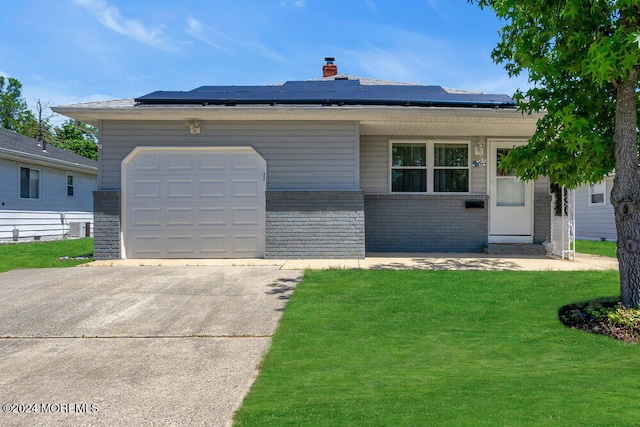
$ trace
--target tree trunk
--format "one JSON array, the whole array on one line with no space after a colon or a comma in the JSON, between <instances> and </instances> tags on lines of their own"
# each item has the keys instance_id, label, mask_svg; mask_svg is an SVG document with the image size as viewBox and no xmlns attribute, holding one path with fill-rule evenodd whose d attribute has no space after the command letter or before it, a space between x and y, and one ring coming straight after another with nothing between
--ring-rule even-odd
<instances>
[{"instance_id":1,"label":"tree trunk","mask_svg":"<svg viewBox=\"0 0 640 427\"><path fill-rule=\"evenodd\" d=\"M616 176L611 194L611 201L614 209L617 234L617 256L619 264L620 278L621 301L627 307L636 308L640 306L640 172L638 159L637 109L636 111L637 97L636 89L638 80L638 72L634 68L626 81L620 83L617 89L616 100L614 142L615 150L615 172Z\"/></svg>"}]
</instances>

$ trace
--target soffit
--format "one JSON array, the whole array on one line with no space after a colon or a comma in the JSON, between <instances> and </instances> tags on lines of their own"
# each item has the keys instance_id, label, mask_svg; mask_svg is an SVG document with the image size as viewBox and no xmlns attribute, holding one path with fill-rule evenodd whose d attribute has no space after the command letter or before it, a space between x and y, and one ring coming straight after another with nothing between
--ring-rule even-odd
<instances>
[{"instance_id":1,"label":"soffit","mask_svg":"<svg viewBox=\"0 0 640 427\"><path fill-rule=\"evenodd\" d=\"M413 123L431 123L436 122L451 126L462 123L502 124L507 123L534 124L541 115L525 116L513 109L493 109L436 107L316 106L239 106L231 107L180 105L162 106L137 106L127 100L82 104L54 107L53 111L90 124L98 125L101 120L165 120L268 121L272 120L285 121L358 121L365 127L371 125L374 129L376 124L392 122Z\"/></svg>"}]
</instances>

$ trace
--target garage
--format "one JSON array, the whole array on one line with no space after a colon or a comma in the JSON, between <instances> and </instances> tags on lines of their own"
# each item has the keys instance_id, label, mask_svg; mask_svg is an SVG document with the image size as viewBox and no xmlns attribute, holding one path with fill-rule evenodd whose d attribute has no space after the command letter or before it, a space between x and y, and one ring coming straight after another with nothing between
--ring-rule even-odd
<instances>
[{"instance_id":1,"label":"garage","mask_svg":"<svg viewBox=\"0 0 640 427\"><path fill-rule=\"evenodd\" d=\"M266 161L250 147L137 147L122 161L122 204L123 258L258 258L264 256L266 168Z\"/></svg>"}]
</instances>

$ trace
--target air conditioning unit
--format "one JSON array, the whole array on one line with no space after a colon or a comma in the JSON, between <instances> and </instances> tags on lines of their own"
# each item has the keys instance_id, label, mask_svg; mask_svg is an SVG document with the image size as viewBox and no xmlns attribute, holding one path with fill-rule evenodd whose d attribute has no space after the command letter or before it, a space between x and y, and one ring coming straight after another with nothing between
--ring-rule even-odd
<instances>
[{"instance_id":1,"label":"air conditioning unit","mask_svg":"<svg viewBox=\"0 0 640 427\"><path fill-rule=\"evenodd\" d=\"M69 225L70 228L69 233L69 237L90 237L90 222L70 222Z\"/></svg>"}]
</instances>

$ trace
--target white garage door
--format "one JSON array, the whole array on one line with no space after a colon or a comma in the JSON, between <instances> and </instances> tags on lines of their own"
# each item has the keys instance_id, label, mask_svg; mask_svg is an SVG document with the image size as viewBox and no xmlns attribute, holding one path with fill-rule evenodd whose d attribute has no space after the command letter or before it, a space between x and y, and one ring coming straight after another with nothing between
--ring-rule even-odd
<instances>
[{"instance_id":1,"label":"white garage door","mask_svg":"<svg viewBox=\"0 0 640 427\"><path fill-rule=\"evenodd\" d=\"M124 257L129 258L251 258L264 256L266 162L250 147L234 148L170 148L138 147L122 163L122 184Z\"/></svg>"}]
</instances>

